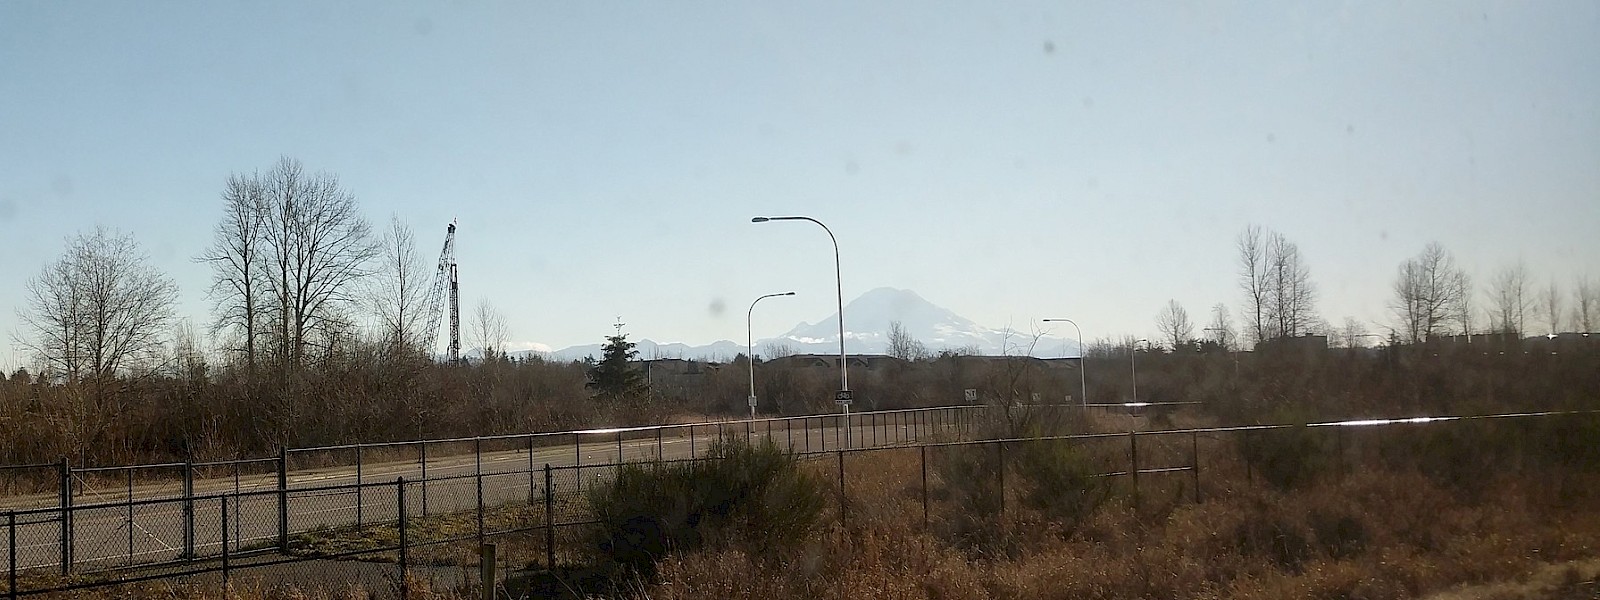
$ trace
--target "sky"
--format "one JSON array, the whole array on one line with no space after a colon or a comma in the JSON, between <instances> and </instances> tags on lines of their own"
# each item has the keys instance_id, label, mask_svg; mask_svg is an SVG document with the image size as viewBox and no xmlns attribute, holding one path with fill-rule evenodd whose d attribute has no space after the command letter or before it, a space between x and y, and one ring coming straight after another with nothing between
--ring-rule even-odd
<instances>
[{"instance_id":1,"label":"sky","mask_svg":"<svg viewBox=\"0 0 1600 600\"><path fill-rule=\"evenodd\" d=\"M630 337L701 344L746 334L739 312L761 294L794 290L798 295L761 302L752 326L761 338L835 312L835 280L828 234L806 222L751 224L752 215L807 215L826 223L838 239L844 301L877 287L905 288L980 324L1028 331L1048 317L1076 319L1086 338L1155 334L1155 314L1172 298L1202 322L1213 303L1241 306L1233 239L1249 223L1279 231L1298 244L1320 293L1317 312L1335 324L1353 316L1375 330L1394 321L1388 308L1396 267L1438 240L1481 282L1520 259L1542 286L1600 272L1600 3L1590 2L827 2L64 2L0 1L0 281L0 366L19 366L24 283L60 254L68 237L104 225L132 234L181 291L177 314L203 331L210 321L209 268L192 260L209 245L228 175L267 169L283 155L337 176L378 230L394 215L416 230L423 255L434 256L455 219L463 312L485 299L506 315L513 348L558 348L601 341L620 316Z\"/></svg>"}]
</instances>

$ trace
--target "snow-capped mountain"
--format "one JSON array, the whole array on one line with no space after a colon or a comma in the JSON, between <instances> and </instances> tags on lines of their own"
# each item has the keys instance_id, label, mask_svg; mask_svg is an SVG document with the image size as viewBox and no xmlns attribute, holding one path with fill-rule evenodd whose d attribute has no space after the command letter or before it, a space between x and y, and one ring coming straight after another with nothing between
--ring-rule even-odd
<instances>
[{"instance_id":1,"label":"snow-capped mountain","mask_svg":"<svg viewBox=\"0 0 1600 600\"><path fill-rule=\"evenodd\" d=\"M854 354L883 354L887 352L890 323L898 321L908 334L932 352L947 349L971 348L984 355L1025 354L1041 357L1077 356L1078 340L1054 336L1041 336L1036 340L1028 324L1021 324L1010 330L985 327L926 300L911 290L878 287L853 300L845 306L846 350ZM796 353L832 354L838 351L838 313L816 323L802 322L781 336L755 341L758 356L769 345L782 345ZM705 346L689 346L679 343L662 344L647 339L637 342L640 358L680 358L726 360L746 351L744 345L729 341L721 341ZM576 360L601 354L600 343L560 349L548 355L556 360Z\"/></svg>"}]
</instances>

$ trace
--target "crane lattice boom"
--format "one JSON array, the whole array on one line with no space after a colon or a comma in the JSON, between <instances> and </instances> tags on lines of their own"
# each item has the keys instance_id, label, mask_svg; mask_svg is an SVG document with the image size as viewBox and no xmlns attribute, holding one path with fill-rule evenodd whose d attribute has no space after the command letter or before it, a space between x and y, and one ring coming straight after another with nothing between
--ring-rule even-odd
<instances>
[{"instance_id":1,"label":"crane lattice boom","mask_svg":"<svg viewBox=\"0 0 1600 600\"><path fill-rule=\"evenodd\" d=\"M426 331L423 339L430 354L435 346L447 299L449 303L451 323L447 359L451 364L459 360L459 308L457 295L456 266L454 251L456 225L453 221L447 227L447 234L439 260L436 276L427 300L427 315L425 321Z\"/></svg>"}]
</instances>

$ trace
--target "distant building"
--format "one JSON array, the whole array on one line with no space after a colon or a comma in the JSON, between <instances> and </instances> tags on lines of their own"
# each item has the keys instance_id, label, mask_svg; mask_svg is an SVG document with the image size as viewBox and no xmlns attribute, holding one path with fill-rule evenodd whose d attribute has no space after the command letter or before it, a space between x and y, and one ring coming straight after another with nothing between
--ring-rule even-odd
<instances>
[{"instance_id":1,"label":"distant building","mask_svg":"<svg viewBox=\"0 0 1600 600\"><path fill-rule=\"evenodd\" d=\"M653 359L631 361L629 365L641 372L647 385L654 391L670 394L692 394L703 388L705 376L716 372L723 366L719 363L675 358Z\"/></svg>"},{"instance_id":2,"label":"distant building","mask_svg":"<svg viewBox=\"0 0 1600 600\"><path fill-rule=\"evenodd\" d=\"M1329 347L1327 337L1323 335L1304 335L1292 337L1281 337L1264 340L1256 344L1254 351L1257 355L1264 354L1287 356L1298 355L1303 358L1310 359L1315 359L1325 355Z\"/></svg>"}]
</instances>

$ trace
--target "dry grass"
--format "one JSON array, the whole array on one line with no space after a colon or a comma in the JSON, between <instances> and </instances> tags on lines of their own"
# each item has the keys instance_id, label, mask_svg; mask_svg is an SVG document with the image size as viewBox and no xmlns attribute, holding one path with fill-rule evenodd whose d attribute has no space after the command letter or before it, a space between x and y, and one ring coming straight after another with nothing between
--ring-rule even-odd
<instances>
[{"instance_id":1,"label":"dry grass","mask_svg":"<svg viewBox=\"0 0 1600 600\"><path fill-rule=\"evenodd\" d=\"M758 559L736 546L670 558L661 565L658 582L635 593L641 598L749 597L753 598L844 597L967 599L1054 598L1337 598L1386 599L1413 598L1466 585L1518 581L1510 588L1439 598L1530 599L1550 590L1579 589L1594 571L1551 570L1551 566L1600 554L1600 520L1593 515L1596 495L1572 497L1571 488L1599 489L1600 479L1569 480L1559 495L1538 477L1506 477L1490 482L1470 501L1416 472L1384 471L1323 478L1298 490L1279 491L1224 482L1208 487L1208 501L1198 505L1148 492L1137 512L1124 492L1073 531L1011 501L1004 515L977 523L936 501L929 526L923 527L920 500L920 464L913 450L847 462L847 522L799 541L778 559ZM988 533L979 544L965 537L978 524ZM950 485L935 478L930 487Z\"/></svg>"}]
</instances>

